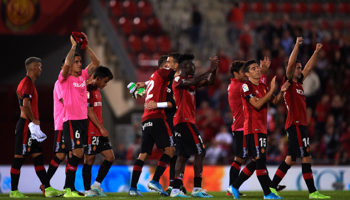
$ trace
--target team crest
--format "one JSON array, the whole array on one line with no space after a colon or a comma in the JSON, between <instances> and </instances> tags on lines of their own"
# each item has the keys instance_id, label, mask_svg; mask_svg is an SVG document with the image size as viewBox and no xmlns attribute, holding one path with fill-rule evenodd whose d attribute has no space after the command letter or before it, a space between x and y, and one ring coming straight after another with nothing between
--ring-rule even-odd
<instances>
[{"instance_id":1,"label":"team crest","mask_svg":"<svg viewBox=\"0 0 350 200\"><path fill-rule=\"evenodd\" d=\"M61 147L63 149L65 149L65 144L62 144Z\"/></svg>"},{"instance_id":2,"label":"team crest","mask_svg":"<svg viewBox=\"0 0 350 200\"><path fill-rule=\"evenodd\" d=\"M93 146L93 151L96 151L96 146Z\"/></svg>"},{"instance_id":3,"label":"team crest","mask_svg":"<svg viewBox=\"0 0 350 200\"><path fill-rule=\"evenodd\" d=\"M247 84L243 84L242 86L243 92L245 92L249 91L248 85Z\"/></svg>"},{"instance_id":4,"label":"team crest","mask_svg":"<svg viewBox=\"0 0 350 200\"><path fill-rule=\"evenodd\" d=\"M261 153L265 153L265 148L261 148Z\"/></svg>"},{"instance_id":5,"label":"team crest","mask_svg":"<svg viewBox=\"0 0 350 200\"><path fill-rule=\"evenodd\" d=\"M30 28L38 18L40 10L40 6L38 0L2 0L1 13L2 11L2 19L6 27L13 31L25 31L25 30Z\"/></svg>"},{"instance_id":6,"label":"team crest","mask_svg":"<svg viewBox=\"0 0 350 200\"><path fill-rule=\"evenodd\" d=\"M78 139L77 141L77 145L80 145L80 141Z\"/></svg>"}]
</instances>

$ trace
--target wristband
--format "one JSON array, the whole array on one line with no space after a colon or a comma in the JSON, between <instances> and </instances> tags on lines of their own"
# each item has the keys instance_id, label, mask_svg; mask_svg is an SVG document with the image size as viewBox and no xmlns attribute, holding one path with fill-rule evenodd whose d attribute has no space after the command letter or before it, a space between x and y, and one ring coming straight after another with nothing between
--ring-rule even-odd
<instances>
[{"instance_id":1,"label":"wristband","mask_svg":"<svg viewBox=\"0 0 350 200\"><path fill-rule=\"evenodd\" d=\"M167 108L168 107L168 103L166 102L158 102L157 104L157 108Z\"/></svg>"}]
</instances>

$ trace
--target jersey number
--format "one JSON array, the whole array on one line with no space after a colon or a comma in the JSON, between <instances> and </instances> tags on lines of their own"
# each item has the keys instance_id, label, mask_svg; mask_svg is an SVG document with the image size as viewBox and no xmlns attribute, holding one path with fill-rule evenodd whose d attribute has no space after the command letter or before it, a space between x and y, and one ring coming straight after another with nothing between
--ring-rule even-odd
<instances>
[{"instance_id":1,"label":"jersey number","mask_svg":"<svg viewBox=\"0 0 350 200\"><path fill-rule=\"evenodd\" d=\"M307 147L309 144L309 137L305 138L303 138L304 147Z\"/></svg>"},{"instance_id":2,"label":"jersey number","mask_svg":"<svg viewBox=\"0 0 350 200\"><path fill-rule=\"evenodd\" d=\"M147 87L147 92L146 99L144 100L148 101L147 100L152 98L153 96L153 94L151 92L154 86L154 81L152 80L150 80Z\"/></svg>"},{"instance_id":3,"label":"jersey number","mask_svg":"<svg viewBox=\"0 0 350 200\"><path fill-rule=\"evenodd\" d=\"M78 130L76 130L75 134L75 138L78 138L76 139L80 138L80 134Z\"/></svg>"},{"instance_id":4,"label":"jersey number","mask_svg":"<svg viewBox=\"0 0 350 200\"><path fill-rule=\"evenodd\" d=\"M261 147L266 147L266 138L259 138L260 146Z\"/></svg>"},{"instance_id":5,"label":"jersey number","mask_svg":"<svg viewBox=\"0 0 350 200\"><path fill-rule=\"evenodd\" d=\"M93 145L97 146L99 143L99 137L95 136L93 136L92 139L92 145Z\"/></svg>"}]
</instances>

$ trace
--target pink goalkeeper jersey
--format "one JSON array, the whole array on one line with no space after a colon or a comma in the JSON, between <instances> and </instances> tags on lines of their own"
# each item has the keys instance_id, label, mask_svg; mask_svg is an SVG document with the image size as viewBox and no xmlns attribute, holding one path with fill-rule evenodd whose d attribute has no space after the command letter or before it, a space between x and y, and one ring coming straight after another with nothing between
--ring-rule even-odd
<instances>
[{"instance_id":1,"label":"pink goalkeeper jersey","mask_svg":"<svg viewBox=\"0 0 350 200\"><path fill-rule=\"evenodd\" d=\"M62 94L64 101L64 106L65 114L64 121L71 120L81 120L86 119L88 118L87 113L87 92L86 79L87 81L89 77L86 67L82 72L80 76L76 77L69 75L65 78L61 75L62 71L59 76L59 79L61 83Z\"/></svg>"},{"instance_id":2,"label":"pink goalkeeper jersey","mask_svg":"<svg viewBox=\"0 0 350 200\"><path fill-rule=\"evenodd\" d=\"M60 82L58 80L55 82L54 91L53 89L54 114L54 120L55 130L63 130L64 111L64 107L62 101L59 100L62 99L63 99Z\"/></svg>"}]
</instances>

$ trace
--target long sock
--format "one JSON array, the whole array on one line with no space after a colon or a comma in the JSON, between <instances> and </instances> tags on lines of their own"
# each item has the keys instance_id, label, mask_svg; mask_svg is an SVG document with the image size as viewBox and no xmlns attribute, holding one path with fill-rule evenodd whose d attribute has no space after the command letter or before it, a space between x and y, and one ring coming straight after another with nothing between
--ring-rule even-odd
<instances>
[{"instance_id":1,"label":"long sock","mask_svg":"<svg viewBox=\"0 0 350 200\"><path fill-rule=\"evenodd\" d=\"M160 177L164 172L171 159L171 157L166 154L163 154L158 162L157 167L155 171L155 173L153 177L153 180L158 182L160 178Z\"/></svg>"},{"instance_id":2,"label":"long sock","mask_svg":"<svg viewBox=\"0 0 350 200\"><path fill-rule=\"evenodd\" d=\"M18 190L18 185L20 174L20 170L22 165L24 161L24 158L14 158L14 160L12 164L10 174L11 172L11 190L13 191Z\"/></svg>"},{"instance_id":3,"label":"long sock","mask_svg":"<svg viewBox=\"0 0 350 200\"><path fill-rule=\"evenodd\" d=\"M173 186L173 182L175 177L175 168L177 156L176 155L172 157L170 161L170 171L169 169L170 173L170 178L169 176L170 181L169 186L173 187L171 186Z\"/></svg>"},{"instance_id":4,"label":"long sock","mask_svg":"<svg viewBox=\"0 0 350 200\"><path fill-rule=\"evenodd\" d=\"M284 177L287 172L290 168L290 164L289 166L284 160L280 165L278 169L277 169L272 181L271 186L271 187L276 189L277 186L281 181Z\"/></svg>"},{"instance_id":5,"label":"long sock","mask_svg":"<svg viewBox=\"0 0 350 200\"><path fill-rule=\"evenodd\" d=\"M302 171L303 177L305 181L309 191L309 193L312 193L316 191L316 190L313 177L311 166L311 163L302 163Z\"/></svg>"},{"instance_id":6,"label":"long sock","mask_svg":"<svg viewBox=\"0 0 350 200\"><path fill-rule=\"evenodd\" d=\"M87 191L91 189L91 171L92 165L84 164L82 169L82 173L84 186L85 191Z\"/></svg>"},{"instance_id":7,"label":"long sock","mask_svg":"<svg viewBox=\"0 0 350 200\"><path fill-rule=\"evenodd\" d=\"M140 174L141 176L142 168L144 163L145 162L139 159L138 158L135 162L134 166L133 167L132 178L131 183L131 187L133 188L137 188L137 184L139 180Z\"/></svg>"},{"instance_id":8,"label":"long sock","mask_svg":"<svg viewBox=\"0 0 350 200\"><path fill-rule=\"evenodd\" d=\"M106 160L104 160L104 161L100 167L98 173L96 180L97 182L101 183L104 179L109 171L110 167L111 169L112 162L110 162Z\"/></svg>"},{"instance_id":9,"label":"long sock","mask_svg":"<svg viewBox=\"0 0 350 200\"><path fill-rule=\"evenodd\" d=\"M183 182L181 177L176 177L174 180L173 188L178 189L183 185Z\"/></svg>"},{"instance_id":10,"label":"long sock","mask_svg":"<svg viewBox=\"0 0 350 200\"><path fill-rule=\"evenodd\" d=\"M268 175L266 167L266 163L265 159L260 158L256 160L256 174L262 188L263 189L264 195L269 195L267 194L271 193L271 192L269 188L271 181Z\"/></svg>"},{"instance_id":11,"label":"long sock","mask_svg":"<svg viewBox=\"0 0 350 200\"><path fill-rule=\"evenodd\" d=\"M233 161L235 162L232 162L230 170L230 174L229 185L232 185L237 178L239 174L241 166L241 163L237 161Z\"/></svg>"},{"instance_id":12,"label":"long sock","mask_svg":"<svg viewBox=\"0 0 350 200\"><path fill-rule=\"evenodd\" d=\"M69 159L68 164L66 170L66 187L72 189L70 190L75 190L75 185L74 187L75 181L75 177L77 168L80 158L75 156L76 155L71 155L73 156Z\"/></svg>"},{"instance_id":13,"label":"long sock","mask_svg":"<svg viewBox=\"0 0 350 200\"><path fill-rule=\"evenodd\" d=\"M194 177L194 187L201 188L202 178L200 177Z\"/></svg>"},{"instance_id":14,"label":"long sock","mask_svg":"<svg viewBox=\"0 0 350 200\"><path fill-rule=\"evenodd\" d=\"M56 156L54 156L54 157L50 162L49 167L47 171L47 175L49 182L55 173L59 165L62 161Z\"/></svg>"},{"instance_id":15,"label":"long sock","mask_svg":"<svg viewBox=\"0 0 350 200\"><path fill-rule=\"evenodd\" d=\"M240 173L236 180L232 183L233 187L236 187L234 188L239 189L240 186L253 174L256 168L256 162L254 161L250 161Z\"/></svg>"},{"instance_id":16,"label":"long sock","mask_svg":"<svg viewBox=\"0 0 350 200\"><path fill-rule=\"evenodd\" d=\"M44 164L44 158L42 154L34 158L34 164L36 173L39 178L41 182L45 187L45 188L50 187L49 180L47 176L46 169L45 171Z\"/></svg>"}]
</instances>

